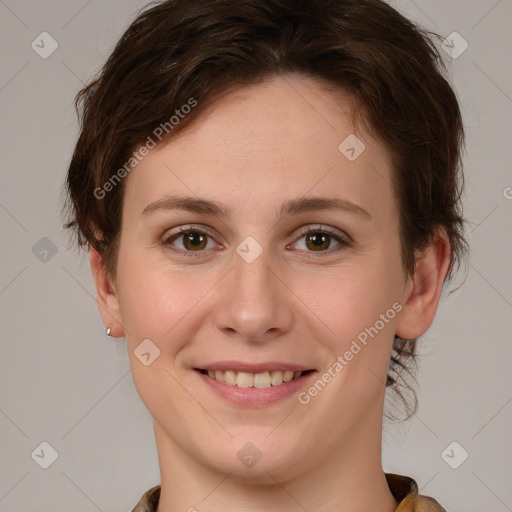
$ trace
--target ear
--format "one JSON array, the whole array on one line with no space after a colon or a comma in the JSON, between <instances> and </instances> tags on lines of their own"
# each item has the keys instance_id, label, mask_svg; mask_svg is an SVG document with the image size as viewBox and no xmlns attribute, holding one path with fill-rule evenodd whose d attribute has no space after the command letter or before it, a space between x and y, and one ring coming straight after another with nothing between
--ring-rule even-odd
<instances>
[{"instance_id":1,"label":"ear","mask_svg":"<svg viewBox=\"0 0 512 512\"><path fill-rule=\"evenodd\" d=\"M451 249L448 237L443 229L433 235L429 244L421 253L416 256L416 268L414 274L408 277L405 287L404 307L400 314L396 326L396 335L405 339L415 339L423 335L432 324L438 307L443 285L451 259Z\"/></svg>"},{"instance_id":2,"label":"ear","mask_svg":"<svg viewBox=\"0 0 512 512\"><path fill-rule=\"evenodd\" d=\"M105 329L111 326L111 331L110 335L114 337L120 337L124 336L124 330L122 326L118 299L114 284L112 283L105 266L103 256L91 245L89 249L91 269L95 283L98 307Z\"/></svg>"}]
</instances>

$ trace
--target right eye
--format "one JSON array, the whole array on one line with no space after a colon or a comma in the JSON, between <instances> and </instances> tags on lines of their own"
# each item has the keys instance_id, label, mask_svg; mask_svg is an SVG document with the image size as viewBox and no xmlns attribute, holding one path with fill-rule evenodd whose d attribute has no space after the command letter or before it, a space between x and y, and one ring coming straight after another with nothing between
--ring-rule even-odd
<instances>
[{"instance_id":1,"label":"right eye","mask_svg":"<svg viewBox=\"0 0 512 512\"><path fill-rule=\"evenodd\" d=\"M213 242L213 238L207 233L192 226L180 226L176 231L166 235L162 242L165 247L172 252L182 255L186 257L191 257L195 258L200 257L202 252L206 249L211 249L218 246ZM176 249L175 241L182 239L181 244L183 248ZM212 243L208 247L208 238L212 239Z\"/></svg>"}]
</instances>

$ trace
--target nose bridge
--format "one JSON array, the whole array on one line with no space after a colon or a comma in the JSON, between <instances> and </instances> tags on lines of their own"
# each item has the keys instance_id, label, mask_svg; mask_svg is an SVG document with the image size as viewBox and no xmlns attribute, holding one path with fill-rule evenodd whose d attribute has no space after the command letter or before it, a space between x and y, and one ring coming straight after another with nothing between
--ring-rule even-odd
<instances>
[{"instance_id":1,"label":"nose bridge","mask_svg":"<svg viewBox=\"0 0 512 512\"><path fill-rule=\"evenodd\" d=\"M269 256L268 252L263 252L252 261L244 259L244 257L237 254L234 259L234 268L233 277L235 280L235 288L238 288L236 295L238 295L238 301L243 301L249 299L270 298L268 293L272 287L271 282L275 277L271 267L272 263ZM262 301L259 305L263 305L266 301Z\"/></svg>"},{"instance_id":2,"label":"nose bridge","mask_svg":"<svg viewBox=\"0 0 512 512\"><path fill-rule=\"evenodd\" d=\"M234 270L233 274L234 284L234 291L233 296L240 308L249 309L252 311L252 316L256 317L256 312L260 315L267 314L272 310L272 303L275 299L275 295L271 291L276 287L272 283L275 277L272 271L272 263L268 251L261 252L254 260L246 258L241 252L245 247L241 244L234 259ZM249 250L253 251L252 246Z\"/></svg>"},{"instance_id":3,"label":"nose bridge","mask_svg":"<svg viewBox=\"0 0 512 512\"><path fill-rule=\"evenodd\" d=\"M229 281L223 291L219 306L220 309L217 316L217 328L227 330L236 331L241 337L255 341L262 340L267 337L269 332L285 330L289 328L292 316L286 295L286 289L277 277L278 272L268 251L259 249L259 254L254 253L257 249L253 241L248 241L247 245L243 243L237 248L237 252L233 258L233 267L229 275Z\"/></svg>"}]
</instances>

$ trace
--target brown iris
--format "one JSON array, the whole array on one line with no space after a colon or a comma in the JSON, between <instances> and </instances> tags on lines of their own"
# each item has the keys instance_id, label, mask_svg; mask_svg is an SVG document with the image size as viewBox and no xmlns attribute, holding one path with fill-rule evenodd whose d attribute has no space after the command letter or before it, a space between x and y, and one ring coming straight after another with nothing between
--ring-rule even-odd
<instances>
[{"instance_id":1,"label":"brown iris","mask_svg":"<svg viewBox=\"0 0 512 512\"><path fill-rule=\"evenodd\" d=\"M306 235L306 244L310 249L323 251L327 249L329 245L330 240L330 236L326 234L320 233L315 233ZM326 244L326 247L322 247L322 244ZM312 245L310 247L310 241Z\"/></svg>"},{"instance_id":2,"label":"brown iris","mask_svg":"<svg viewBox=\"0 0 512 512\"><path fill-rule=\"evenodd\" d=\"M203 234L195 232L189 232L187 233L183 233L183 243L185 248L189 250L196 250L194 249L200 250L205 248L207 243L207 236ZM202 244L199 246L195 245L197 244Z\"/></svg>"}]
</instances>

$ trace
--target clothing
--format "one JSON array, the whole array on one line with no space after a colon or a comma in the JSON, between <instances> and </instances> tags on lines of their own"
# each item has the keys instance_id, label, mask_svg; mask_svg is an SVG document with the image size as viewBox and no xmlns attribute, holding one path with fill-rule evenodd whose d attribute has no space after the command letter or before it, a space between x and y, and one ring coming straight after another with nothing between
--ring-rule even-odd
<instances>
[{"instance_id":1,"label":"clothing","mask_svg":"<svg viewBox=\"0 0 512 512\"><path fill-rule=\"evenodd\" d=\"M411 478L404 476L387 473L385 475L389 487L393 495L399 504L394 512L446 512L446 510L440 506L438 502L432 498L419 495L417 483ZM156 512L160 496L160 484L146 491L139 502L131 512Z\"/></svg>"},{"instance_id":2,"label":"clothing","mask_svg":"<svg viewBox=\"0 0 512 512\"><path fill-rule=\"evenodd\" d=\"M386 473L385 475L389 487L393 495L399 504L394 512L447 512L435 499L418 494L418 485L412 478L400 475Z\"/></svg>"}]
</instances>

